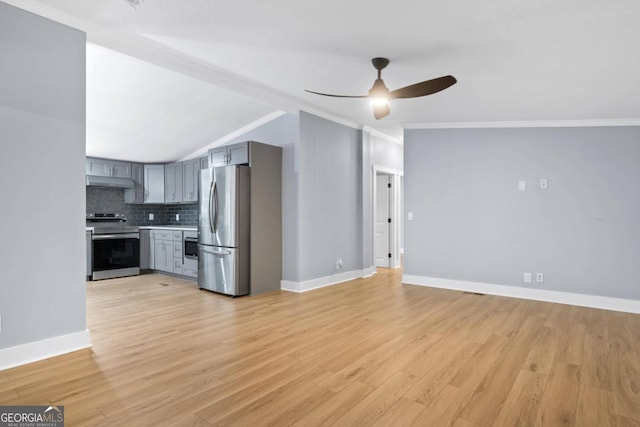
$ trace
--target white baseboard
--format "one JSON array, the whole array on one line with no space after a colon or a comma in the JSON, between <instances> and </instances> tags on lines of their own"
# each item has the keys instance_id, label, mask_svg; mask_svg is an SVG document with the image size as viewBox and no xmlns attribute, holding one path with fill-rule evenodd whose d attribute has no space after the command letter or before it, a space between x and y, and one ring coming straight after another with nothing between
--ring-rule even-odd
<instances>
[{"instance_id":1,"label":"white baseboard","mask_svg":"<svg viewBox=\"0 0 640 427\"><path fill-rule=\"evenodd\" d=\"M289 281L281 280L281 289L284 290L299 293L333 285L347 281L370 276L376 273L376 267L375 266L362 270L356 270L318 278L300 282Z\"/></svg>"},{"instance_id":2,"label":"white baseboard","mask_svg":"<svg viewBox=\"0 0 640 427\"><path fill-rule=\"evenodd\" d=\"M55 337L11 347L0 349L0 371L67 353L91 347L90 334L88 330Z\"/></svg>"},{"instance_id":3,"label":"white baseboard","mask_svg":"<svg viewBox=\"0 0 640 427\"><path fill-rule=\"evenodd\" d=\"M376 274L377 273L377 269L376 266L372 266L362 270L362 276L360 277L365 278L370 277Z\"/></svg>"},{"instance_id":4,"label":"white baseboard","mask_svg":"<svg viewBox=\"0 0 640 427\"><path fill-rule=\"evenodd\" d=\"M403 275L402 283L407 284L454 290L472 292L556 303L564 304L640 314L640 301L627 299L572 293L530 288L483 283L412 275Z\"/></svg>"}]
</instances>

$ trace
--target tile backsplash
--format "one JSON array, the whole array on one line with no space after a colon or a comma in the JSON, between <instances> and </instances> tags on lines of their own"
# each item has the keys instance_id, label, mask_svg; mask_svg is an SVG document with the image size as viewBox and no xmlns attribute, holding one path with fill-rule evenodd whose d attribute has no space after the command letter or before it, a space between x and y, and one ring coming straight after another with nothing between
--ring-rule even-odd
<instances>
[{"instance_id":1,"label":"tile backsplash","mask_svg":"<svg viewBox=\"0 0 640 427\"><path fill-rule=\"evenodd\" d=\"M116 188L108 188L88 186L86 189L86 213L107 212L123 213L128 219L129 224L134 225L184 225L193 226L197 225L198 215L198 204L194 203L173 205L153 204L124 204L124 189ZM153 221L149 220L149 213L153 213L154 217ZM176 221L176 214L179 214L179 221Z\"/></svg>"}]
</instances>

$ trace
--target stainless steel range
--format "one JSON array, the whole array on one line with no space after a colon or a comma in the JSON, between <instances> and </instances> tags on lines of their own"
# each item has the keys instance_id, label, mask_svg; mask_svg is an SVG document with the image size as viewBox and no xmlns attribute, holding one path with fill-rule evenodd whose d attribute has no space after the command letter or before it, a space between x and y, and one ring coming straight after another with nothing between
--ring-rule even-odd
<instances>
[{"instance_id":1,"label":"stainless steel range","mask_svg":"<svg viewBox=\"0 0 640 427\"><path fill-rule=\"evenodd\" d=\"M92 213L86 215L86 225L94 228L92 236L92 280L96 280L135 275L140 274L140 239L138 227L127 225L127 220L123 214L113 213Z\"/></svg>"}]
</instances>

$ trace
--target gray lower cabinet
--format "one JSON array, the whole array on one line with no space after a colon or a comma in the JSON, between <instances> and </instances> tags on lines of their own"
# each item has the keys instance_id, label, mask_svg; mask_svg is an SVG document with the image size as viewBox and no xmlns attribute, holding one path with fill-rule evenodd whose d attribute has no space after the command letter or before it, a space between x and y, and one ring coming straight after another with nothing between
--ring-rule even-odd
<instances>
[{"instance_id":1,"label":"gray lower cabinet","mask_svg":"<svg viewBox=\"0 0 640 427\"><path fill-rule=\"evenodd\" d=\"M146 270L151 269L151 230L143 229L139 231L140 235L140 270Z\"/></svg>"},{"instance_id":2,"label":"gray lower cabinet","mask_svg":"<svg viewBox=\"0 0 640 427\"><path fill-rule=\"evenodd\" d=\"M182 274L181 242L182 238L182 231L164 230L154 230L154 252L155 270L163 271L173 273ZM174 236L179 234L180 243L178 243L180 249L179 268L177 268L178 263L176 259L176 244Z\"/></svg>"},{"instance_id":3,"label":"gray lower cabinet","mask_svg":"<svg viewBox=\"0 0 640 427\"><path fill-rule=\"evenodd\" d=\"M163 240L156 240L154 244L154 252L155 270L163 271L168 272L173 272L173 248L172 242L168 242Z\"/></svg>"},{"instance_id":4,"label":"gray lower cabinet","mask_svg":"<svg viewBox=\"0 0 640 427\"><path fill-rule=\"evenodd\" d=\"M184 257L184 246L183 231L179 230L155 229L150 230L141 230L141 269L142 267L142 248L146 247L149 252L149 268L153 270L162 271L190 277L197 278L198 270L197 260L193 259L188 259ZM149 232L147 241L143 235L144 231ZM196 230L189 232L195 235Z\"/></svg>"},{"instance_id":5,"label":"gray lower cabinet","mask_svg":"<svg viewBox=\"0 0 640 427\"><path fill-rule=\"evenodd\" d=\"M164 165L144 165L144 203L165 203L165 188L164 190L165 181L164 177L165 169Z\"/></svg>"},{"instance_id":6,"label":"gray lower cabinet","mask_svg":"<svg viewBox=\"0 0 640 427\"><path fill-rule=\"evenodd\" d=\"M132 176L134 183L135 187L132 189L125 189L125 203L134 204L140 204L144 203L145 199L144 176L144 164L133 163L131 168L132 172Z\"/></svg>"},{"instance_id":7,"label":"gray lower cabinet","mask_svg":"<svg viewBox=\"0 0 640 427\"><path fill-rule=\"evenodd\" d=\"M86 276L88 277L92 275L92 232L87 230L86 235Z\"/></svg>"}]
</instances>

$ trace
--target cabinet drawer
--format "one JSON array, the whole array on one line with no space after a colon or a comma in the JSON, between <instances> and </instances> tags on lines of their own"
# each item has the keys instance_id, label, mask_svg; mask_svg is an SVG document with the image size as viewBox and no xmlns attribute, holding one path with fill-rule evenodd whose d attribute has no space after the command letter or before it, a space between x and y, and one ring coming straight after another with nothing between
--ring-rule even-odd
<instances>
[{"instance_id":1,"label":"cabinet drawer","mask_svg":"<svg viewBox=\"0 0 640 427\"><path fill-rule=\"evenodd\" d=\"M182 258L182 242L175 242L175 240L173 245L174 249L174 257L178 257Z\"/></svg>"},{"instance_id":2,"label":"cabinet drawer","mask_svg":"<svg viewBox=\"0 0 640 427\"><path fill-rule=\"evenodd\" d=\"M155 230L155 239L158 240L165 240L172 241L174 240L173 236L173 232L169 230L165 231Z\"/></svg>"},{"instance_id":3,"label":"cabinet drawer","mask_svg":"<svg viewBox=\"0 0 640 427\"><path fill-rule=\"evenodd\" d=\"M182 241L182 231L173 231L173 240L177 242L178 241Z\"/></svg>"},{"instance_id":4,"label":"cabinet drawer","mask_svg":"<svg viewBox=\"0 0 640 427\"><path fill-rule=\"evenodd\" d=\"M174 258L174 265L173 272L177 274L183 274L183 267L182 258L176 258L178 257Z\"/></svg>"},{"instance_id":5,"label":"cabinet drawer","mask_svg":"<svg viewBox=\"0 0 640 427\"><path fill-rule=\"evenodd\" d=\"M197 274L198 274L197 268L193 268L185 265L184 267L183 265L183 272L182 274L186 276L197 278Z\"/></svg>"}]
</instances>

